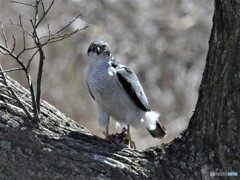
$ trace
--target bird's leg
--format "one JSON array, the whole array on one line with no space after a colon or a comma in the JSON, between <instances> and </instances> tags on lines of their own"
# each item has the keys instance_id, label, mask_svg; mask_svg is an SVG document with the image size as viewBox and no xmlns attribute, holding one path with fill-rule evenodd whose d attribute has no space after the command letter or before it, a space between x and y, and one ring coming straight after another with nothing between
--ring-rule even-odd
<instances>
[{"instance_id":1,"label":"bird's leg","mask_svg":"<svg viewBox=\"0 0 240 180\"><path fill-rule=\"evenodd\" d=\"M127 131L126 138L128 141L131 141L130 130L130 125L128 123L127 127Z\"/></svg>"},{"instance_id":2,"label":"bird's leg","mask_svg":"<svg viewBox=\"0 0 240 180\"><path fill-rule=\"evenodd\" d=\"M112 143L111 136L109 134L109 129L107 124L106 129L106 131L104 133L105 137L105 141L106 140Z\"/></svg>"},{"instance_id":3,"label":"bird's leg","mask_svg":"<svg viewBox=\"0 0 240 180\"><path fill-rule=\"evenodd\" d=\"M104 131L105 136L105 140L109 141L110 143L114 143L115 140L113 139L115 138L114 135L109 135L109 129L107 124L106 129L105 133Z\"/></svg>"},{"instance_id":4,"label":"bird's leg","mask_svg":"<svg viewBox=\"0 0 240 180\"><path fill-rule=\"evenodd\" d=\"M108 127L109 126L106 126L105 137L107 140L109 135Z\"/></svg>"},{"instance_id":5,"label":"bird's leg","mask_svg":"<svg viewBox=\"0 0 240 180\"><path fill-rule=\"evenodd\" d=\"M136 149L135 143L131 140L130 131L130 126L128 123L127 128L127 133L125 137L124 138L127 142L127 146L130 148Z\"/></svg>"}]
</instances>

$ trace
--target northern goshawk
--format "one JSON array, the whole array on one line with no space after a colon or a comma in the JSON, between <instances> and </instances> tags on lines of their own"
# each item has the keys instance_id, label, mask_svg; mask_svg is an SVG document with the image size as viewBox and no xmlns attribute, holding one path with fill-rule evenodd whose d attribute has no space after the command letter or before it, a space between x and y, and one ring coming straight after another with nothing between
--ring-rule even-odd
<instances>
[{"instance_id":1,"label":"northern goshawk","mask_svg":"<svg viewBox=\"0 0 240 180\"><path fill-rule=\"evenodd\" d=\"M159 119L160 114L151 110L146 96L142 87L136 75L131 69L124 65L120 64L115 60L111 54L110 49L107 43L101 40L96 40L91 43L88 51L89 63L90 63L86 79L88 89L92 97L96 102L99 112L99 124L107 129L105 133L107 139L109 134L108 129L110 119L110 115L111 116L120 123L124 123L128 125L128 133L130 138L129 129L130 125L136 128L143 126L145 126L154 138L162 138L166 136L166 131L164 127L160 124Z\"/></svg>"}]
</instances>

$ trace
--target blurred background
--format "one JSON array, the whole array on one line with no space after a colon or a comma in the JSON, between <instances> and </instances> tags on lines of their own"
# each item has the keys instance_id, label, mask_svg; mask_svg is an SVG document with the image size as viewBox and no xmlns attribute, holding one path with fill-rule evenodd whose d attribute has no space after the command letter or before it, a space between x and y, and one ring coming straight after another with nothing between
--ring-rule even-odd
<instances>
[{"instance_id":1,"label":"blurred background","mask_svg":"<svg viewBox=\"0 0 240 180\"><path fill-rule=\"evenodd\" d=\"M140 0L95 0L91 1L85 0L73 0L69 1L57 0L50 11L45 20L38 30L39 35L47 35L47 21L52 32L56 31L68 23L81 12L82 14L65 32L69 32L87 26L88 28L63 41L45 46L44 50L46 55L42 85L42 98L60 110L68 116L88 129L94 134L103 137L103 129L98 128L97 112L95 104L88 92L85 82L86 73L88 66L87 50L91 40L100 39L107 41L115 58L122 63L127 65L134 70L142 84L149 101L151 109L161 112L161 120L168 132L168 136L163 140L153 139L145 129L136 130L132 129L132 137L138 149L143 149L161 143L170 141L187 127L190 118L193 113L198 96L198 91L206 59L214 9L214 0L152 0L148 1ZM14 23L19 23L19 13L27 30L31 29L30 19L33 17L34 8L1 0L0 5L0 18L9 42L9 46L13 45L12 34L14 34L17 42L16 47L16 54L23 49L22 32L20 28L9 24L11 19ZM0 54L0 62L4 69L19 67L17 63L9 57ZM25 74L19 71L7 73L27 88ZM35 82L38 63L37 58L33 61L30 72ZM33 52L29 51L21 56L23 61L27 62ZM110 133L122 130L116 127L112 120ZM32 41L28 38L26 42L26 46L32 46ZM20 1L34 4L34 0ZM1 33L0 43L5 44ZM50 1L44 1L47 8Z\"/></svg>"}]
</instances>

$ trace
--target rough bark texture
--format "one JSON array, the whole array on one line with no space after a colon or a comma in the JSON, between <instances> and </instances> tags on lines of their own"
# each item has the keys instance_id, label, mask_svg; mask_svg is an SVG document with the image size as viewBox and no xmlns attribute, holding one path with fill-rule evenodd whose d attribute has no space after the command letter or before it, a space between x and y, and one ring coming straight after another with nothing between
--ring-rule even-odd
<instances>
[{"instance_id":1,"label":"rough bark texture","mask_svg":"<svg viewBox=\"0 0 240 180\"><path fill-rule=\"evenodd\" d=\"M114 146L95 136L44 101L41 101L42 118L40 122L32 122L25 115L7 88L3 87L3 81L1 76L0 79L0 179L123 179L211 179L210 171L221 171L225 172L234 171L238 172L240 167L239 133L240 113L240 1L236 0L216 0L212 31L210 39L208 56L199 93L199 97L194 114L191 119L188 129L184 132L171 143L150 148L143 151L124 149ZM30 96L27 91L12 79L7 78L10 85L19 96L24 100L25 104L30 107Z\"/></svg>"}]
</instances>

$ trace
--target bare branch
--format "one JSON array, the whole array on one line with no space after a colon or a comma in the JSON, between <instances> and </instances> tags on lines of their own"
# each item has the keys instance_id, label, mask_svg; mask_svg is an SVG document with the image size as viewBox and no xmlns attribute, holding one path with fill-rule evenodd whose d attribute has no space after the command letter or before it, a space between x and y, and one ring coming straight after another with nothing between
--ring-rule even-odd
<instances>
[{"instance_id":1,"label":"bare branch","mask_svg":"<svg viewBox=\"0 0 240 180\"><path fill-rule=\"evenodd\" d=\"M37 111L40 112L40 102L41 98L40 100L41 96L41 85L42 79L43 67L45 56L43 49L43 47L41 43L39 42L38 42L37 46L38 44L39 58L39 64L38 68L37 81L36 99L36 103ZM39 39L37 40L39 41Z\"/></svg>"},{"instance_id":2,"label":"bare branch","mask_svg":"<svg viewBox=\"0 0 240 180\"><path fill-rule=\"evenodd\" d=\"M36 108L34 112L38 113L36 114L38 115L40 111L40 106L41 88L41 83L42 77L43 67L45 56L43 49L43 45L42 45L38 36L37 29L38 26L45 17L48 12L52 6L54 0L52 2L46 12L45 11L41 19L38 22L38 13L39 9L38 9L40 1L42 0L36 0L35 12L35 16L34 23L32 19L30 19L30 21L32 25L33 30L32 35L33 40L37 47L39 54L39 62L37 76L37 81L36 94L36 98L35 100L36 104ZM32 59L34 58L35 54L33 54L33 55L29 61L29 63L31 63ZM41 3L43 7L45 6L43 5L45 4ZM29 65L28 67L30 67L30 64Z\"/></svg>"},{"instance_id":3,"label":"bare branch","mask_svg":"<svg viewBox=\"0 0 240 180\"><path fill-rule=\"evenodd\" d=\"M30 32L23 26L21 15L19 15L19 23L13 23L10 19L10 25L14 25L20 27L22 31L23 48L16 56L14 53L16 45L16 40L14 36L12 36L13 42L13 46L11 50L8 47L7 43L8 41L6 37L2 25L1 27L3 36L5 41L6 47L0 44L0 52L6 55L8 55L15 59L20 66L19 68L15 68L9 69L5 71L2 71L2 73L6 72L10 72L19 70L23 70L26 76L31 95L33 112L33 116L35 119L39 119L40 111L41 82L42 78L43 68L45 57L44 50L43 48L46 44L61 41L87 28L87 26L81 29L77 29L74 31L69 33L63 34L64 29L65 30L83 14L80 14L77 16L66 25L54 33L51 34L50 25L46 19L48 32L46 36L39 37L37 29L38 27L46 17L53 5L56 0L51 0L50 5L46 8L43 0L35 0L35 5L23 2L20 2L13 0L10 2L33 7L34 7L34 17L30 20L32 27ZM30 71L31 63L38 53L39 56L38 59L39 64L37 74L36 91L34 89L31 78ZM27 66L21 61L20 56L28 50L35 50L31 56L28 60ZM34 43L33 47L26 47L27 35L30 36ZM43 13L40 17L39 12L41 9L38 8L42 8ZM44 38L47 38L42 42L40 41ZM37 93L35 97L35 92Z\"/></svg>"},{"instance_id":4,"label":"bare branch","mask_svg":"<svg viewBox=\"0 0 240 180\"><path fill-rule=\"evenodd\" d=\"M4 37L5 47L8 48L7 39L5 32L3 28L3 26L0 20L0 24L3 36Z\"/></svg>"},{"instance_id":5,"label":"bare branch","mask_svg":"<svg viewBox=\"0 0 240 180\"><path fill-rule=\"evenodd\" d=\"M39 119L38 115L40 111L40 104L41 88L41 83L42 77L43 67L45 56L43 49L43 46L40 41L36 30L36 26L34 25L32 20L29 21L32 23L33 29L33 38L34 42L36 45L38 49L39 53L39 62L37 76L37 85L36 96L36 100L34 97L33 101L34 100L36 104L35 108L34 113L37 113L36 114ZM35 56L34 54L33 58ZM31 58L30 61L31 63Z\"/></svg>"},{"instance_id":6,"label":"bare branch","mask_svg":"<svg viewBox=\"0 0 240 180\"><path fill-rule=\"evenodd\" d=\"M34 89L33 87L31 78L29 74L28 75L28 82L31 95L32 104L34 116L35 119L39 119L39 110L38 112L36 101Z\"/></svg>"},{"instance_id":7,"label":"bare branch","mask_svg":"<svg viewBox=\"0 0 240 180\"><path fill-rule=\"evenodd\" d=\"M3 80L5 84L9 89L14 97L17 101L22 109L31 120L33 118L31 114L30 113L23 104L19 97L17 95L13 90L8 84L6 79L4 71L1 66L0 64L0 71L1 69L0 74L2 75L3 79Z\"/></svg>"},{"instance_id":8,"label":"bare branch","mask_svg":"<svg viewBox=\"0 0 240 180\"><path fill-rule=\"evenodd\" d=\"M20 65L25 73L30 91L31 94L32 104L34 116L35 119L39 119L39 113L37 109L36 103L35 94L32 83L31 77L28 70L25 65L21 60L19 57L19 54L17 57L14 53L10 53L12 52L7 48L3 47L0 43L0 49L4 50L7 54L8 55L9 55L17 61L19 65ZM32 119L32 116L29 117Z\"/></svg>"},{"instance_id":9,"label":"bare branch","mask_svg":"<svg viewBox=\"0 0 240 180\"><path fill-rule=\"evenodd\" d=\"M34 5L27 3L15 1L12 0L9 2L14 3L28 6L35 7Z\"/></svg>"}]
</instances>

